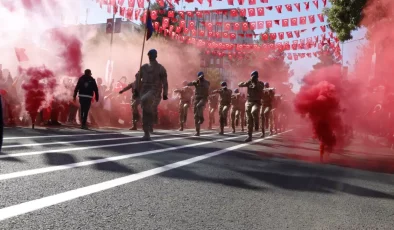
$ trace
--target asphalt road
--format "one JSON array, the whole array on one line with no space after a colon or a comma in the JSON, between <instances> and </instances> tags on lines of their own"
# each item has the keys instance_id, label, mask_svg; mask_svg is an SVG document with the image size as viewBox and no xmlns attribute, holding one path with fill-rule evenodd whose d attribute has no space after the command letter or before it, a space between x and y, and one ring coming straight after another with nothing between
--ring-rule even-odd
<instances>
[{"instance_id":1,"label":"asphalt road","mask_svg":"<svg viewBox=\"0 0 394 230\"><path fill-rule=\"evenodd\" d=\"M152 142L138 142L143 133L124 130L32 129L5 129L4 144L0 159L0 229L181 229L224 229L394 229L394 174L378 172L390 170L389 165L393 166L388 150L377 160L366 159L369 150L355 144L342 154L331 154L323 165L318 162L318 145L312 140L303 138L291 131L244 144L245 133L218 135L216 131L204 131L201 137L192 137L192 129L185 132L157 130Z\"/></svg>"}]
</instances>

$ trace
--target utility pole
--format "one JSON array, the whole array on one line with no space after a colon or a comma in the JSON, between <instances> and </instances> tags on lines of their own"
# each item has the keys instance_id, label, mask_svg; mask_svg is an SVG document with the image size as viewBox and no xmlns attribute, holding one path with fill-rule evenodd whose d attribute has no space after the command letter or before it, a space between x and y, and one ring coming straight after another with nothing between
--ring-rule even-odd
<instances>
[{"instance_id":1,"label":"utility pole","mask_svg":"<svg viewBox=\"0 0 394 230\"><path fill-rule=\"evenodd\" d=\"M113 14L112 25L112 29L110 43L110 54L108 64L108 83L110 83L112 79L112 70L113 72L112 67L113 67L112 54L113 38L115 30L115 13Z\"/></svg>"}]
</instances>

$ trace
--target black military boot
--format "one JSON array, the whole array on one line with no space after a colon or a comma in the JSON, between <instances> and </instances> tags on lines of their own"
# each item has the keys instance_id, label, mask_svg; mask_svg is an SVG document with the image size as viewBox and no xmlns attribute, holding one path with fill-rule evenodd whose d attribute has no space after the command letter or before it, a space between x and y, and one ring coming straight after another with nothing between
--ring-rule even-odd
<instances>
[{"instance_id":1,"label":"black military boot","mask_svg":"<svg viewBox=\"0 0 394 230\"><path fill-rule=\"evenodd\" d=\"M137 127L136 122L133 122L133 126L128 130L137 130Z\"/></svg>"},{"instance_id":2,"label":"black military boot","mask_svg":"<svg viewBox=\"0 0 394 230\"><path fill-rule=\"evenodd\" d=\"M180 129L179 127L178 131L183 131L184 129L184 125L182 121L180 124Z\"/></svg>"},{"instance_id":3,"label":"black military boot","mask_svg":"<svg viewBox=\"0 0 394 230\"><path fill-rule=\"evenodd\" d=\"M139 140L144 141L151 141L150 134L148 130L144 130L144 136Z\"/></svg>"},{"instance_id":4,"label":"black military boot","mask_svg":"<svg viewBox=\"0 0 394 230\"><path fill-rule=\"evenodd\" d=\"M248 133L248 137L243 141L248 142L252 141L252 133L250 130Z\"/></svg>"},{"instance_id":5,"label":"black military boot","mask_svg":"<svg viewBox=\"0 0 394 230\"><path fill-rule=\"evenodd\" d=\"M200 136L200 126L197 121L195 125L196 129L196 134L195 132L194 136Z\"/></svg>"}]
</instances>

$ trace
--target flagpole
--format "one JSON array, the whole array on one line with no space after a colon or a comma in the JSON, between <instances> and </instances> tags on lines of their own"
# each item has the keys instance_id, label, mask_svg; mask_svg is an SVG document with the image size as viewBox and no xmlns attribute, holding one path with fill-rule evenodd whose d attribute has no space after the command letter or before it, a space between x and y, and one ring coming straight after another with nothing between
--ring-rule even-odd
<instances>
[{"instance_id":1,"label":"flagpole","mask_svg":"<svg viewBox=\"0 0 394 230\"><path fill-rule=\"evenodd\" d=\"M145 25L144 35L143 40L141 56L139 70L138 72L139 74L137 81L138 79L138 91L140 91L141 83L141 79L140 74L142 73L140 73L142 65L144 50L146 40L147 32L147 26ZM150 13L150 4L151 4L150 0L148 2L148 8L146 17L145 21L147 21L144 23L147 23L148 14Z\"/></svg>"}]
</instances>

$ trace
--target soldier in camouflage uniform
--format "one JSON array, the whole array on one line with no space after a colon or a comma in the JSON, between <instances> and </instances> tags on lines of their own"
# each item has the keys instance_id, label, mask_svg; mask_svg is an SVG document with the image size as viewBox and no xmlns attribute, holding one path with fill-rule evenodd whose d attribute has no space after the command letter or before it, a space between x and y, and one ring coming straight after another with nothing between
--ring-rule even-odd
<instances>
[{"instance_id":1,"label":"soldier in camouflage uniform","mask_svg":"<svg viewBox=\"0 0 394 230\"><path fill-rule=\"evenodd\" d=\"M188 83L188 86L195 86L194 105L194 118L195 122L196 132L195 136L199 136L200 134L200 125L204 122L204 118L203 114L205 106L206 105L209 94L210 82L206 80L205 80L203 72L199 72L197 76L198 76L198 80Z\"/></svg>"},{"instance_id":2,"label":"soldier in camouflage uniform","mask_svg":"<svg viewBox=\"0 0 394 230\"><path fill-rule=\"evenodd\" d=\"M239 83L238 87L247 87L247 96L246 109L248 128L248 138L244 140L249 143L252 139L254 124L258 119L258 114L261 104L261 99L264 88L264 86L263 82L258 81L258 72L254 70L251 74L251 79L248 81Z\"/></svg>"},{"instance_id":3,"label":"soldier in camouflage uniform","mask_svg":"<svg viewBox=\"0 0 394 230\"><path fill-rule=\"evenodd\" d=\"M227 122L228 112L230 108L231 104L231 102L232 90L231 90L227 88L227 83L225 82L221 82L221 89L215 90L211 93L214 94L219 94L220 98L219 109L220 129L220 130L219 134L222 135L224 134L224 126L225 126Z\"/></svg>"},{"instance_id":4,"label":"soldier in camouflage uniform","mask_svg":"<svg viewBox=\"0 0 394 230\"><path fill-rule=\"evenodd\" d=\"M208 96L209 112L209 120L208 129L212 129L212 124L216 123L215 122L215 113L218 107L218 96L215 94Z\"/></svg>"},{"instance_id":5,"label":"soldier in camouflage uniform","mask_svg":"<svg viewBox=\"0 0 394 230\"><path fill-rule=\"evenodd\" d=\"M134 99L140 99L141 103L142 113L142 119L144 135L141 140L144 141L150 140L150 132L152 129L154 122L155 111L157 107L154 103L163 91L163 100L168 100L168 88L167 73L165 68L160 64L156 61L157 55L157 51L153 49L148 52L149 60L149 64L144 64L139 71L136 76L136 88L133 95Z\"/></svg>"},{"instance_id":6,"label":"soldier in camouflage uniform","mask_svg":"<svg viewBox=\"0 0 394 230\"><path fill-rule=\"evenodd\" d=\"M137 123L140 119L140 115L138 109L139 104L140 106L140 100L136 99L132 99L134 98L132 97L130 102L132 113L132 128L131 126L130 130L137 130ZM134 93L136 84L136 82L133 82L131 83L120 91L119 94L121 94L125 92L130 89L132 90L132 93Z\"/></svg>"},{"instance_id":7,"label":"soldier in camouflage uniform","mask_svg":"<svg viewBox=\"0 0 394 230\"><path fill-rule=\"evenodd\" d=\"M241 122L241 128L242 132L244 131L244 127L245 107L245 102L243 98L241 96L238 89L235 89L233 94L231 97L231 103L232 107L231 112L231 119L232 133L235 133L235 126L238 126L240 120Z\"/></svg>"},{"instance_id":8,"label":"soldier in camouflage uniform","mask_svg":"<svg viewBox=\"0 0 394 230\"><path fill-rule=\"evenodd\" d=\"M174 93L178 93L180 96L179 111L180 127L179 131L183 131L184 127L184 123L185 124L187 120L187 116L188 110L190 106L192 97L194 93L192 89L188 86L187 87L188 82L184 80L183 85L184 86L183 88L174 90Z\"/></svg>"},{"instance_id":9,"label":"soldier in camouflage uniform","mask_svg":"<svg viewBox=\"0 0 394 230\"><path fill-rule=\"evenodd\" d=\"M261 131L261 137L265 137L265 129L270 128L270 135L274 134L273 133L273 122L271 110L272 110L273 102L275 94L275 89L270 87L268 82L267 81L264 85L264 89L262 97L262 105L260 113Z\"/></svg>"}]
</instances>

